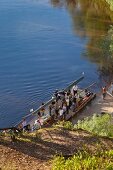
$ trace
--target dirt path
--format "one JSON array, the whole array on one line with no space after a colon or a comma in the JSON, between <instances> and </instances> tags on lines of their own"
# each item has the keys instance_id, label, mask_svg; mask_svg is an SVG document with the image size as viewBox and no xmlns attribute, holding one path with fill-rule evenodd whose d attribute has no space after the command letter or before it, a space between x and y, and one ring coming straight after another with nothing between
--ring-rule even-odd
<instances>
[{"instance_id":1,"label":"dirt path","mask_svg":"<svg viewBox=\"0 0 113 170\"><path fill-rule=\"evenodd\" d=\"M84 109L76 115L73 117L72 121L74 124L77 123L78 120L81 120L85 118L86 117L92 116L94 113L99 114L103 112L110 113L112 113L113 111L113 98L107 94L105 99L104 101L101 94L97 94L96 98L94 100L93 99L91 103L87 105L85 109Z\"/></svg>"}]
</instances>

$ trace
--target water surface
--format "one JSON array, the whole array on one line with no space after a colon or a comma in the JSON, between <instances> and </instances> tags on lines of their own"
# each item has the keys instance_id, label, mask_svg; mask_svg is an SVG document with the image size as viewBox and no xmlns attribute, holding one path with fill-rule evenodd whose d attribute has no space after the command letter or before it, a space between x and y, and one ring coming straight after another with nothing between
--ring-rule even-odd
<instances>
[{"instance_id":1,"label":"water surface","mask_svg":"<svg viewBox=\"0 0 113 170\"><path fill-rule=\"evenodd\" d=\"M72 81L79 77L84 70L86 77L81 86L85 86L94 81L100 81L100 64L103 60L103 65L107 61L102 58L98 58L102 52L98 46L96 46L100 39L105 39L109 29L109 27L112 23L112 18L113 14L109 11L105 4L101 10L101 4L97 2L91 6L91 1L84 1L80 0L76 1L71 1L37 0L1 0L0 5L0 81L1 79L0 88L0 127L10 126L21 120L22 116L26 115L32 107L35 109L43 102L48 100L55 89L61 89L63 88ZM90 10L92 6L92 10Z\"/></svg>"}]
</instances>

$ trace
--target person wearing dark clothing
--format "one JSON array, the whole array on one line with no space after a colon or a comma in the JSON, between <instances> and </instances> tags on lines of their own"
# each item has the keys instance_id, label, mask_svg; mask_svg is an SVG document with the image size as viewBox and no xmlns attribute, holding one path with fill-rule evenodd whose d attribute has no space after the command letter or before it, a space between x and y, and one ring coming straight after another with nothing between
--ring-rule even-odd
<instances>
[{"instance_id":1,"label":"person wearing dark clothing","mask_svg":"<svg viewBox=\"0 0 113 170\"><path fill-rule=\"evenodd\" d=\"M89 97L91 94L91 92L86 89L85 88L85 93L86 97Z\"/></svg>"},{"instance_id":2,"label":"person wearing dark clothing","mask_svg":"<svg viewBox=\"0 0 113 170\"><path fill-rule=\"evenodd\" d=\"M41 117L41 115L40 111L37 113L38 117Z\"/></svg>"},{"instance_id":3,"label":"person wearing dark clothing","mask_svg":"<svg viewBox=\"0 0 113 170\"><path fill-rule=\"evenodd\" d=\"M58 90L56 90L54 94L54 95L57 99L58 94Z\"/></svg>"},{"instance_id":4,"label":"person wearing dark clothing","mask_svg":"<svg viewBox=\"0 0 113 170\"><path fill-rule=\"evenodd\" d=\"M103 99L105 99L107 90L105 85L103 88L102 86L102 91Z\"/></svg>"},{"instance_id":5,"label":"person wearing dark clothing","mask_svg":"<svg viewBox=\"0 0 113 170\"><path fill-rule=\"evenodd\" d=\"M76 103L76 97L74 95L73 100L73 102Z\"/></svg>"}]
</instances>

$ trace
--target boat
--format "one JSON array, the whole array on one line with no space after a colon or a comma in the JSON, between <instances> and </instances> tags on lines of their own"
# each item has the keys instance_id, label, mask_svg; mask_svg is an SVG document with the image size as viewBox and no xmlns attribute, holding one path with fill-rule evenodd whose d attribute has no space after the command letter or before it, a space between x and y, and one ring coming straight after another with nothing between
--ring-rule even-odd
<instances>
[{"instance_id":1,"label":"boat","mask_svg":"<svg viewBox=\"0 0 113 170\"><path fill-rule=\"evenodd\" d=\"M5 131L8 132L12 131L15 133L17 133L24 130L27 131L32 132L40 128L51 126L52 126L53 123L57 123L57 121L62 120L62 119L66 121L70 120L71 118L77 114L89 103L96 97L96 93L94 93L90 90L89 89L96 83L93 83L87 87L83 88L85 89L78 88L77 91L77 96L79 93L79 99L81 99L77 102L78 104L74 110L71 107L68 109L68 113L66 110L66 113L62 115L58 114L57 117L55 113L51 113L50 115L50 111L49 107L51 104L56 102L58 96L54 95L50 97L52 98L46 102L46 103L42 105L37 109L33 111L31 112L33 113L28 114L22 118L22 120L15 125L16 126L5 128L1 128L0 130L1 132ZM70 91L70 95L72 92L73 86L78 85L78 83L82 81L84 78L83 74L81 77L69 84L66 88L62 90L58 90L56 93L62 95L60 94L66 93ZM38 113L42 110L44 110L44 114L43 115L39 117ZM23 124L24 120L26 125L23 128ZM39 120L40 118L40 122Z\"/></svg>"},{"instance_id":2,"label":"boat","mask_svg":"<svg viewBox=\"0 0 113 170\"><path fill-rule=\"evenodd\" d=\"M79 101L79 105L77 106L75 110L73 110L69 108L68 115L67 112L64 116L64 113L62 116L58 114L57 116L57 118L55 113L51 113L50 115L50 111L49 106L54 103L55 104L57 98L54 94L51 98L51 99L44 104L42 105L37 109L31 113L25 116L20 122L15 125L15 128L22 130L23 129L23 125L22 125L25 120L26 125L24 129L31 132L40 128L50 126L54 123L55 123L59 120L65 119L63 120L67 120L65 121L69 120L87 105L90 101L96 97L96 94L88 90L91 87L96 83L93 83L87 87L83 89L80 89L79 87L77 94L78 92L81 97L81 100ZM84 79L84 76L81 76L81 77L69 84L65 89L57 91L58 94L67 93L69 91L71 92L74 85L76 85ZM44 110L44 114L40 116L39 116L38 112L39 113L43 110ZM86 93L86 89L89 94L87 97Z\"/></svg>"}]
</instances>

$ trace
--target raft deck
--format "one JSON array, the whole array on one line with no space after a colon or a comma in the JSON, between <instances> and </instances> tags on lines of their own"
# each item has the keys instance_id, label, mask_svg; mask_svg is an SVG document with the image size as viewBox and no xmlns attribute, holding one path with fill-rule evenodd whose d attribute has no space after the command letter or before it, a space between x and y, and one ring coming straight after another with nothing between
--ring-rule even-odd
<instances>
[{"instance_id":1,"label":"raft deck","mask_svg":"<svg viewBox=\"0 0 113 170\"><path fill-rule=\"evenodd\" d=\"M54 98L52 95L52 98L48 101L42 106L41 106L37 109L31 113L27 115L24 117L23 118L20 122L15 125L15 127L20 128L22 124L24 118L25 120L27 125L30 125L31 129L33 127L35 122L38 118L38 112L43 108L45 109L44 114L44 116L42 116L43 122L44 124L51 119L51 118L48 107L52 102L56 100L56 99L55 95ZM76 80L75 80L71 83L63 90L61 91L64 92L65 92L72 89L73 86L76 85L84 79L84 76L81 76L81 77ZM34 130L33 128L32 130Z\"/></svg>"}]
</instances>

